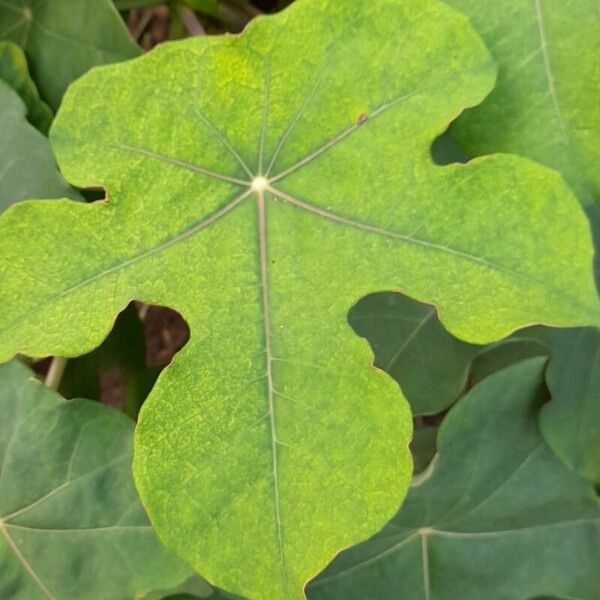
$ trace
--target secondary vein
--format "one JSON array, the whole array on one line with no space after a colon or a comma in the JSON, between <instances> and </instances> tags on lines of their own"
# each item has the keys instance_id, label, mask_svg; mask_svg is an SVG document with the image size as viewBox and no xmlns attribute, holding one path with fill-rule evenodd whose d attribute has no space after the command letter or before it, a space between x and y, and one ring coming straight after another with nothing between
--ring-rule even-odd
<instances>
[{"instance_id":1,"label":"secondary vein","mask_svg":"<svg viewBox=\"0 0 600 600\"><path fill-rule=\"evenodd\" d=\"M109 146L151 158L160 162L173 165L197 173L216 179L242 186L247 186L250 182L238 178L212 171L191 163L150 150L126 144L114 143Z\"/></svg>"},{"instance_id":2,"label":"secondary vein","mask_svg":"<svg viewBox=\"0 0 600 600\"><path fill-rule=\"evenodd\" d=\"M327 60L325 61L318 74L310 90L303 103L298 110L279 141L267 168L266 175L268 177L278 158L295 128L300 121L313 100L324 79L324 76L328 66Z\"/></svg>"},{"instance_id":3,"label":"secondary vein","mask_svg":"<svg viewBox=\"0 0 600 600\"><path fill-rule=\"evenodd\" d=\"M555 113L557 117L561 132L566 143L569 143L569 138L565 122L561 112L557 97L554 78L551 67L545 30L543 12L541 7L540 0L534 0L536 15L536 19L540 37L541 48L546 76L548 83L549 92Z\"/></svg>"},{"instance_id":4,"label":"secondary vein","mask_svg":"<svg viewBox=\"0 0 600 600\"><path fill-rule=\"evenodd\" d=\"M204 114L199 108L195 108L195 112L201 119L205 125L217 138L227 151L229 151L249 177L252 179L254 175L241 156L233 146L229 142L224 135Z\"/></svg>"},{"instance_id":5,"label":"secondary vein","mask_svg":"<svg viewBox=\"0 0 600 600\"><path fill-rule=\"evenodd\" d=\"M263 109L261 129L259 145L258 166L258 170L259 176L263 174L264 153L266 142L269 113L270 91L271 69L271 60L269 55L265 67L264 99L263 102Z\"/></svg>"},{"instance_id":6,"label":"secondary vein","mask_svg":"<svg viewBox=\"0 0 600 600\"><path fill-rule=\"evenodd\" d=\"M445 78L440 79L401 95L381 105L371 112L367 122L359 121L353 124L294 164L270 179L272 183L284 178L294 172L313 161L333 147L337 145L356 131L366 125L374 119L388 111L390 109L400 104L405 100L438 83Z\"/></svg>"},{"instance_id":7,"label":"secondary vein","mask_svg":"<svg viewBox=\"0 0 600 600\"><path fill-rule=\"evenodd\" d=\"M485 266L497 270L507 272L517 278L538 284L540 283L524 275L498 264L457 249L425 240L358 221L350 219L336 213L328 211L318 206L299 199L270 186L269 191L277 197L301 209L333 222L357 229L395 239L401 240L409 243L456 256Z\"/></svg>"}]
</instances>

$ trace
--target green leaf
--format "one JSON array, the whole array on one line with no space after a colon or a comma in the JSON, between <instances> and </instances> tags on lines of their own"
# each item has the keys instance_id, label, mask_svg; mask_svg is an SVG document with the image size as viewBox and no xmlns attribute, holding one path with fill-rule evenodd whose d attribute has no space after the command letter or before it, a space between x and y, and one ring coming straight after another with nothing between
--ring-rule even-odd
<instances>
[{"instance_id":1,"label":"green leaf","mask_svg":"<svg viewBox=\"0 0 600 600\"><path fill-rule=\"evenodd\" d=\"M309 589L310 600L340 600L393 598L439 600L531 598L551 594L556 597L595 600L600 588L600 505L592 485L565 468L541 437L537 427L537 413L547 394L542 382L544 359L535 358L518 364L492 376L475 388L453 408L440 428L438 439L439 453L428 470L415 480L400 512L380 534L359 546L345 552Z\"/></svg>"},{"instance_id":2,"label":"green leaf","mask_svg":"<svg viewBox=\"0 0 600 600\"><path fill-rule=\"evenodd\" d=\"M452 131L469 155L479 155L494 152L512 152L530 157L561 172L582 202L600 199L600 112L598 98L600 86L600 70L596 67L600 54L600 9L597 0L512 0L509 6L496 0L447 0L448 4L463 11L471 20L499 64L499 77L497 85L485 102L475 109L465 112Z\"/></svg>"},{"instance_id":3,"label":"green leaf","mask_svg":"<svg viewBox=\"0 0 600 600\"><path fill-rule=\"evenodd\" d=\"M436 452L436 441L438 428L434 426L425 426L415 428L410 445L414 463L414 474L422 473L430 463Z\"/></svg>"},{"instance_id":4,"label":"green leaf","mask_svg":"<svg viewBox=\"0 0 600 600\"><path fill-rule=\"evenodd\" d=\"M530 358L548 356L552 353L551 343L552 335L552 329L540 327L531 327L517 332L508 338L497 343L483 347L480 353L475 358L471 366L469 379L471 385L478 383L494 373L516 363Z\"/></svg>"},{"instance_id":5,"label":"green leaf","mask_svg":"<svg viewBox=\"0 0 600 600\"><path fill-rule=\"evenodd\" d=\"M0 80L0 105L2 109L0 116L0 211L21 200L33 197L58 198L67 196L75 200L81 199L77 192L68 186L57 170L54 156L48 140L25 119L26 108L20 97L4 81Z\"/></svg>"},{"instance_id":6,"label":"green leaf","mask_svg":"<svg viewBox=\"0 0 600 600\"><path fill-rule=\"evenodd\" d=\"M110 0L87 0L83 1L63 0L42 1L38 0L2 0L0 7L0 38L6 38L20 45L26 53L33 77L43 97L53 109L57 108L68 85L93 66L120 61L137 56L141 52L129 35L119 14Z\"/></svg>"},{"instance_id":7,"label":"green leaf","mask_svg":"<svg viewBox=\"0 0 600 600\"><path fill-rule=\"evenodd\" d=\"M553 354L546 374L547 382L552 394L552 401L543 408L540 417L541 430L547 442L566 463L580 474L600 484L600 376L597 365L600 352L600 333L596 327L555 332L547 338L546 343L552 346ZM594 204L587 207L586 211L590 220L596 248L600 248L600 205ZM600 253L596 252L596 282L600 284Z\"/></svg>"},{"instance_id":8,"label":"green leaf","mask_svg":"<svg viewBox=\"0 0 600 600\"><path fill-rule=\"evenodd\" d=\"M449 334L439 322L434 307L416 302L408 297L393 293L372 294L360 300L349 313L348 320L355 332L368 340L376 357L375 364L393 377L400 384L414 415L439 413L453 403L464 390L473 358L482 351L482 347L466 343Z\"/></svg>"},{"instance_id":9,"label":"green leaf","mask_svg":"<svg viewBox=\"0 0 600 600\"><path fill-rule=\"evenodd\" d=\"M108 334L114 315L132 299L173 307L188 321L192 338L162 375L141 412L136 438L135 479L160 538L215 584L238 594L274 600L303 598L303 587L339 550L371 535L392 516L405 493L412 470L407 447L411 431L410 414L391 378L369 366L373 355L347 324L347 312L357 299L374 290L398 289L437 306L448 330L473 342L488 342L534 320L569 326L600 323L600 310L591 274L592 252L587 222L577 202L556 174L519 157L497 156L442 168L430 161L430 143L464 107L480 102L493 85L495 67L466 19L437 1L332 2L328 0L301 0L279 15L255 19L242 36L196 38L163 46L137 60L91 71L69 90L50 134L63 172L76 186L104 185L109 201L80 206L71 202L21 203L0 218L0 254L2 261L0 355L76 355L91 350Z\"/></svg>"},{"instance_id":10,"label":"green leaf","mask_svg":"<svg viewBox=\"0 0 600 600\"><path fill-rule=\"evenodd\" d=\"M30 75L25 55L19 46L11 42L0 42L0 78L18 93L27 107L27 116L29 121L43 133L46 134L54 115L47 104L41 100L37 89Z\"/></svg>"},{"instance_id":11,"label":"green leaf","mask_svg":"<svg viewBox=\"0 0 600 600\"><path fill-rule=\"evenodd\" d=\"M158 590L144 596L143 600L196 600L200 598L208 598L214 600L214 591L212 587L198 575L194 575L179 585L168 590Z\"/></svg>"},{"instance_id":12,"label":"green leaf","mask_svg":"<svg viewBox=\"0 0 600 600\"><path fill-rule=\"evenodd\" d=\"M66 401L37 381L29 369L16 361L0 367L0 547L0 597L33 600L132 598L160 587L164 588L178 584L188 576L190 569L167 552L160 544L149 524L134 487L130 467L132 457L133 423L120 413L94 402L83 400Z\"/></svg>"},{"instance_id":13,"label":"green leaf","mask_svg":"<svg viewBox=\"0 0 600 600\"><path fill-rule=\"evenodd\" d=\"M553 400L543 407L540 416L540 424L543 435L555 452L575 471L593 481L600 483L600 332L595 328L583 328L578 330L554 331L552 345L553 351L547 374L547 381Z\"/></svg>"}]
</instances>

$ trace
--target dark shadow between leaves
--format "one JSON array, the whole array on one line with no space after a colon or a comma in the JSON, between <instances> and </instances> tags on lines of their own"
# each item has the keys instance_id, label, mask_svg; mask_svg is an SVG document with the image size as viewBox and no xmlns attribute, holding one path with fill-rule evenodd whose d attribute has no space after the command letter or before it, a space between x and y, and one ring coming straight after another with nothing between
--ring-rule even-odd
<instances>
[{"instance_id":1,"label":"dark shadow between leaves","mask_svg":"<svg viewBox=\"0 0 600 600\"><path fill-rule=\"evenodd\" d=\"M454 138L451 133L450 128L434 140L430 148L430 154L434 163L441 166L458 163L463 164L467 163L469 158L460 147Z\"/></svg>"},{"instance_id":2,"label":"dark shadow between leaves","mask_svg":"<svg viewBox=\"0 0 600 600\"><path fill-rule=\"evenodd\" d=\"M174 356L189 341L190 331L187 323L179 313L166 307L132 302L117 317L110 333L99 347L89 353L68 361L58 391L66 398L82 397L102 402L120 409L134 419L162 370L172 361ZM51 360L45 358L33 367L42 378L47 372Z\"/></svg>"}]
</instances>

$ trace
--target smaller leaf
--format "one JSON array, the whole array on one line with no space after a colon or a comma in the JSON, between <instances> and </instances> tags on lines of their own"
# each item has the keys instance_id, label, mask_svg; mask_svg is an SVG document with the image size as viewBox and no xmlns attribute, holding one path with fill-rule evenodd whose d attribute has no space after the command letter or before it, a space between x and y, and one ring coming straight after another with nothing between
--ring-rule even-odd
<instances>
[{"instance_id":1,"label":"smaller leaf","mask_svg":"<svg viewBox=\"0 0 600 600\"><path fill-rule=\"evenodd\" d=\"M10 205L21 200L34 197L41 197L50 199L66 197L80 201L81 196L67 184L57 170L53 153L48 140L25 119L26 109L22 100L4 81L0 80L0 106L4 107L0 115L0 211L4 210Z\"/></svg>"},{"instance_id":2,"label":"smaller leaf","mask_svg":"<svg viewBox=\"0 0 600 600\"><path fill-rule=\"evenodd\" d=\"M577 330L553 331L553 354L549 364L546 377L553 400L545 405L540 414L540 427L546 440L560 458L575 471L593 481L600 483L600 332L594 328L582 328Z\"/></svg>"},{"instance_id":3,"label":"smaller leaf","mask_svg":"<svg viewBox=\"0 0 600 600\"><path fill-rule=\"evenodd\" d=\"M16 361L0 366L0 550L0 597L31 600L54 598L58 600L103 600L115 598L132 598L155 589L174 587L191 574L191 570L162 547L149 524L134 487L131 472L133 432L133 422L123 415L98 403L82 400L65 401L36 380L28 368Z\"/></svg>"},{"instance_id":4,"label":"smaller leaf","mask_svg":"<svg viewBox=\"0 0 600 600\"><path fill-rule=\"evenodd\" d=\"M49 2L25 3L21 0L3 0L0 9L0 36L16 43L25 50L33 77L43 97L54 110L58 108L63 94L70 83L94 66L128 59L140 55L140 50L130 36L117 10L110 0L88 0L75 2L71 0L53 0Z\"/></svg>"},{"instance_id":5,"label":"smaller leaf","mask_svg":"<svg viewBox=\"0 0 600 600\"><path fill-rule=\"evenodd\" d=\"M207 14L214 17L218 17L219 13L219 4L217 0L184 0L185 4L194 10Z\"/></svg>"},{"instance_id":6,"label":"smaller leaf","mask_svg":"<svg viewBox=\"0 0 600 600\"><path fill-rule=\"evenodd\" d=\"M348 319L355 332L368 340L376 357L375 364L397 380L411 405L412 412L417 415L438 413L448 407L464 390L472 361L482 347L464 342L451 335L440 323L434 307L417 302L405 296L394 293L381 293L368 296L359 301L350 311Z\"/></svg>"},{"instance_id":7,"label":"smaller leaf","mask_svg":"<svg viewBox=\"0 0 600 600\"><path fill-rule=\"evenodd\" d=\"M195 574L176 587L171 588L167 590L156 590L144 596L143 600L193 600L206 599L215 600L215 590L199 575Z\"/></svg>"},{"instance_id":8,"label":"smaller leaf","mask_svg":"<svg viewBox=\"0 0 600 600\"><path fill-rule=\"evenodd\" d=\"M114 4L119 11L124 11L140 7L147 7L160 5L165 3L165 0L114 0Z\"/></svg>"},{"instance_id":9,"label":"smaller leaf","mask_svg":"<svg viewBox=\"0 0 600 600\"><path fill-rule=\"evenodd\" d=\"M548 339L551 328L531 327L520 331L500 342L484 347L474 360L471 366L470 377L470 383L473 385L482 381L491 375L501 370L526 359L550 355L552 351Z\"/></svg>"},{"instance_id":10,"label":"smaller leaf","mask_svg":"<svg viewBox=\"0 0 600 600\"><path fill-rule=\"evenodd\" d=\"M53 115L49 107L40 97L36 86L30 76L26 58L21 48L17 45L8 41L1 41L0 46L0 78L17 92L27 107L27 118L32 124L43 133L47 134Z\"/></svg>"},{"instance_id":11,"label":"smaller leaf","mask_svg":"<svg viewBox=\"0 0 600 600\"><path fill-rule=\"evenodd\" d=\"M512 0L508 3L491 0L447 0L448 4L465 13L483 38L499 66L499 75L496 87L481 105L463 113L452 130L468 155L483 155L495 152L508 152L526 156L560 171L583 203L600 199L600 111L598 107L598 89L600 85L600 70L597 65L600 52L600 12L597 0Z\"/></svg>"}]
</instances>

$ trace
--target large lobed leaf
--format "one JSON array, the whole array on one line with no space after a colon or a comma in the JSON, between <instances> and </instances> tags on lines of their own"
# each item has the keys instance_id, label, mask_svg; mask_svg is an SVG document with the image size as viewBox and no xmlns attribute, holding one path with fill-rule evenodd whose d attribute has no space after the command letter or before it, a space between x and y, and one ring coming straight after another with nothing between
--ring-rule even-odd
<instances>
[{"instance_id":1,"label":"large lobed leaf","mask_svg":"<svg viewBox=\"0 0 600 600\"><path fill-rule=\"evenodd\" d=\"M122 598L133 598L155 589L173 586L185 579L190 570L161 546L148 521L134 487L131 472L133 423L123 415L98 403L85 400L66 401L39 383L29 369L17 362L0 366L0 556L0 597L13 600L64 600Z\"/></svg>"},{"instance_id":2,"label":"large lobed leaf","mask_svg":"<svg viewBox=\"0 0 600 600\"><path fill-rule=\"evenodd\" d=\"M427 471L415 480L401 510L379 535L341 555L327 571L309 587L309 599L314 600L378 600L384 598L402 598L408 600L463 600L468 597L501 600L547 596L596 600L600 586L600 503L592 485L565 468L544 441L537 427L537 413L547 396L543 383L544 359L536 358L519 363L490 377L475 388L454 407L440 428L438 441L439 453Z\"/></svg>"},{"instance_id":3,"label":"large lobed leaf","mask_svg":"<svg viewBox=\"0 0 600 600\"><path fill-rule=\"evenodd\" d=\"M243 36L197 39L165 45L136 61L92 71L68 92L51 135L63 172L75 186L105 185L109 201L85 206L69 202L23 203L0 218L1 289L0 356L8 358L15 353L77 355L96 347L109 330L115 314L133 298L173 307L188 320L192 338L159 380L143 410L137 430L135 475L143 500L162 539L217 585L252 598L303 598L303 587L339 550L371 535L393 515L409 484L410 415L392 380L368 366L373 356L347 325L346 313L358 298L373 290L401 288L410 295L435 304L449 330L474 342L486 342L539 319L559 325L598 324L600 312L591 273L592 250L586 221L577 202L556 174L521 158L500 155L442 169L431 162L430 143L464 107L480 102L494 84L494 65L465 18L437 2L379 0L374 3L301 0L280 15L255 20Z\"/></svg>"}]
</instances>

